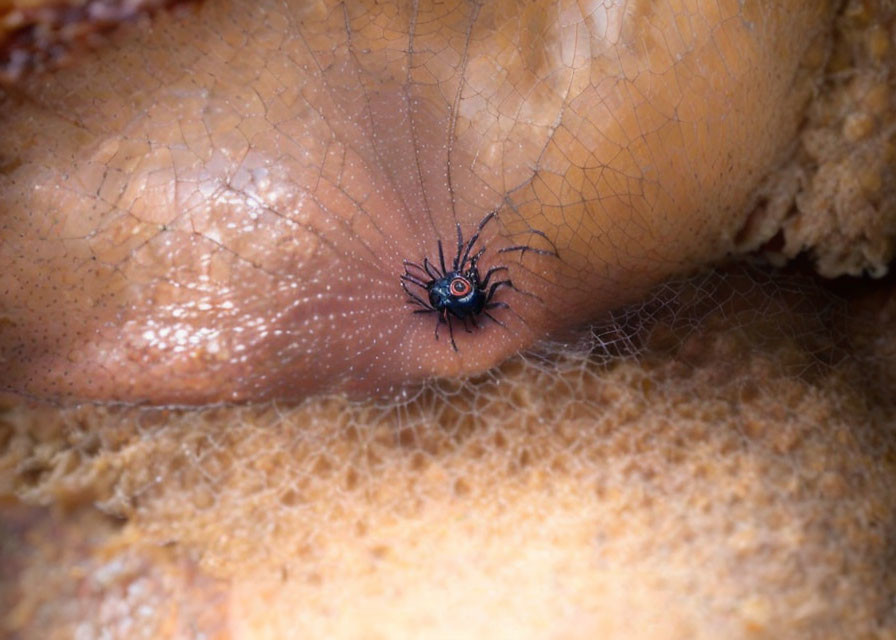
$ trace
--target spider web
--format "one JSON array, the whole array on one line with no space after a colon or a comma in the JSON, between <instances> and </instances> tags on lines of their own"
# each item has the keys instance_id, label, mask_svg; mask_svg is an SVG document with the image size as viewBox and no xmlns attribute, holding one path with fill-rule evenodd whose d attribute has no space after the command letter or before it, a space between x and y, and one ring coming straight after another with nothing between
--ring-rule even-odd
<instances>
[{"instance_id":1,"label":"spider web","mask_svg":"<svg viewBox=\"0 0 896 640\"><path fill-rule=\"evenodd\" d=\"M265 584L268 569L291 576L280 602L300 602L298 625L324 634L338 633L340 625L321 613L332 606L353 616L369 615L377 600L361 596L394 571L423 590L425 597L441 596L461 607L466 599L452 585L486 589L493 579L529 582L570 562L586 564L596 579L587 586L565 585L537 607L521 596L506 604L526 624L538 625L558 596L590 612L588 625L603 629L614 620L597 602L634 606L676 605L675 624L690 625L698 613L714 632L732 632L745 620L764 625L788 620L795 607L802 609L807 630L888 620L887 604L867 595L893 592L892 572L885 570L894 518L890 461L896 453L896 410L892 398L896 337L877 322L884 307L893 313L892 286L883 307L863 297L844 300L807 277L733 267L666 284L647 302L618 311L569 340L545 344L473 379L429 383L408 393L401 405L321 397L293 407L279 405L187 411L123 409L11 410L5 418L4 468L15 470L5 488L31 503L48 504L87 492L104 511L124 519L144 543L170 543L199 556L199 567L216 577L251 576ZM682 594L679 580L695 563L716 575ZM412 619L412 598L392 595L389 605L398 618ZM851 566L835 585L826 582L832 566ZM648 592L625 594L647 574L653 586ZM464 628L483 631L488 623L473 613ZM472 512L478 517L457 530L457 519ZM774 600L755 595L758 586L776 594ZM507 549L491 547L495 531ZM431 555L434 534L441 554Z\"/></svg>"},{"instance_id":2,"label":"spider web","mask_svg":"<svg viewBox=\"0 0 896 640\"><path fill-rule=\"evenodd\" d=\"M38 622L27 633L68 637L156 637L171 629L141 610L193 598L215 611L227 597L235 622L276 637L357 635L358 620L383 637L401 637L409 627L476 637L500 631L512 637L734 637L891 636L896 626L892 595L896 592L896 486L896 288L893 280L825 283L798 270L734 265L667 282L637 304L622 308L472 378L434 381L406 390L399 402L322 397L300 403L187 411L104 407L52 408L9 403L0 414L1 495L64 513L28 535L32 556L19 578L32 599L15 613ZM829 125L859 104L870 110L882 80L878 63L833 74L820 111L811 113L806 147L764 191L738 245L784 262L811 246L816 265L868 269L886 255L875 239L891 237L892 190L887 183L874 196L860 186L887 172L888 125L857 144L844 144ZM868 57L874 47L849 26L869 20L866 9L850 3L841 15L842 48ZM848 228L835 216L856 210L870 226L845 239L824 238L824 233ZM183 636L197 635L193 611L178 610ZM83 516L85 503L112 517L113 526ZM3 541L14 540L19 520L4 517Z\"/></svg>"}]
</instances>

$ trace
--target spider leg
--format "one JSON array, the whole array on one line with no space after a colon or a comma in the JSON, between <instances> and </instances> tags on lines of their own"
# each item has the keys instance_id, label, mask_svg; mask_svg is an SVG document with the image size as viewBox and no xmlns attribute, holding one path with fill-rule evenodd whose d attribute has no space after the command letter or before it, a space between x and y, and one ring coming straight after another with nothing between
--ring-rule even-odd
<instances>
[{"instance_id":1,"label":"spider leg","mask_svg":"<svg viewBox=\"0 0 896 640\"><path fill-rule=\"evenodd\" d=\"M515 316L528 326L528 322L508 304L503 302L490 302L492 303L487 303L485 308L486 310L491 309L499 308L506 309ZM498 321L492 317L492 319L502 326L506 326L504 324ZM487 314L487 311L484 312ZM489 313L489 317L491 317Z\"/></svg>"},{"instance_id":2,"label":"spider leg","mask_svg":"<svg viewBox=\"0 0 896 640\"><path fill-rule=\"evenodd\" d=\"M494 266L489 269L486 273L481 283L481 288L486 288L489 282L492 275L497 272L503 270L507 271L509 269L505 266Z\"/></svg>"},{"instance_id":3,"label":"spider leg","mask_svg":"<svg viewBox=\"0 0 896 640\"><path fill-rule=\"evenodd\" d=\"M533 298L541 302L543 300L538 296L529 292L521 290L514 285L511 280L507 279L508 280L502 280L492 284L486 297L486 303L490 302L496 290L501 286L505 286L513 290L522 295Z\"/></svg>"},{"instance_id":4,"label":"spider leg","mask_svg":"<svg viewBox=\"0 0 896 640\"><path fill-rule=\"evenodd\" d=\"M513 289L516 289L511 280L507 279L496 282L491 285L486 296L486 303L488 304L492 299L497 289L502 286L506 286Z\"/></svg>"},{"instance_id":5,"label":"spider leg","mask_svg":"<svg viewBox=\"0 0 896 640\"><path fill-rule=\"evenodd\" d=\"M414 284L423 288L426 288L427 280L432 281L436 280L428 270L418 264L405 261L405 274L400 277L405 278L406 275L408 280ZM419 275L410 270L411 266L419 271Z\"/></svg>"},{"instance_id":6,"label":"spider leg","mask_svg":"<svg viewBox=\"0 0 896 640\"><path fill-rule=\"evenodd\" d=\"M423 271L422 267L418 264L405 259L404 261L403 259L403 264L407 271L407 267L414 267L422 271Z\"/></svg>"},{"instance_id":7,"label":"spider leg","mask_svg":"<svg viewBox=\"0 0 896 640\"><path fill-rule=\"evenodd\" d=\"M497 215L497 210L493 210L487 214L479 224L478 226L477 233L483 229L487 225L489 221Z\"/></svg>"},{"instance_id":8,"label":"spider leg","mask_svg":"<svg viewBox=\"0 0 896 640\"><path fill-rule=\"evenodd\" d=\"M418 304L428 309L432 309L432 306L428 304L424 301L418 296L410 291L407 287L404 281L402 281L401 285L404 290L411 298L408 302L412 304Z\"/></svg>"},{"instance_id":9,"label":"spider leg","mask_svg":"<svg viewBox=\"0 0 896 640\"><path fill-rule=\"evenodd\" d=\"M479 237L480 233L478 230L471 238L469 242L468 242L464 251L462 260L459 261L461 265L465 264L468 258L470 250Z\"/></svg>"},{"instance_id":10,"label":"spider leg","mask_svg":"<svg viewBox=\"0 0 896 640\"><path fill-rule=\"evenodd\" d=\"M461 265L465 264L469 255L469 254L479 237L481 232L487 223L496 215L496 211L492 211L483 218L475 232L468 242L464 251L463 256L459 263ZM460 252L460 246L459 248L459 254Z\"/></svg>"},{"instance_id":11,"label":"spider leg","mask_svg":"<svg viewBox=\"0 0 896 640\"><path fill-rule=\"evenodd\" d=\"M427 289L428 284L417 278L411 274L407 273L400 275L401 282L409 282L416 285L422 287L420 288Z\"/></svg>"},{"instance_id":12,"label":"spider leg","mask_svg":"<svg viewBox=\"0 0 896 640\"><path fill-rule=\"evenodd\" d=\"M500 252L504 252L521 251L521 254L530 251L542 255L550 255L556 257L559 255L554 244L545 233L539 230L530 228L529 230L521 233L527 233L536 235L542 238L551 245L552 249L550 250L538 249L528 245L517 245L498 250ZM520 234L512 234L516 236Z\"/></svg>"},{"instance_id":13,"label":"spider leg","mask_svg":"<svg viewBox=\"0 0 896 640\"><path fill-rule=\"evenodd\" d=\"M557 257L557 251L538 249L527 245L517 245L504 248L498 250L498 253L506 253L516 251L520 251L522 256L527 251L540 255L547 255Z\"/></svg>"},{"instance_id":14,"label":"spider leg","mask_svg":"<svg viewBox=\"0 0 896 640\"><path fill-rule=\"evenodd\" d=\"M463 249L463 239L460 224L458 223L456 224L457 244L457 250L456 255L453 262L453 270L457 272L462 249Z\"/></svg>"},{"instance_id":15,"label":"spider leg","mask_svg":"<svg viewBox=\"0 0 896 640\"><path fill-rule=\"evenodd\" d=\"M446 265L445 263L442 243L440 238L437 242L438 247L439 259L442 270L443 273L447 273Z\"/></svg>"},{"instance_id":16,"label":"spider leg","mask_svg":"<svg viewBox=\"0 0 896 640\"><path fill-rule=\"evenodd\" d=\"M464 327L464 328L467 333L472 333L472 331L469 326L469 322L472 318L470 316L466 316L462 319ZM475 321L474 324L475 326Z\"/></svg>"},{"instance_id":17,"label":"spider leg","mask_svg":"<svg viewBox=\"0 0 896 640\"><path fill-rule=\"evenodd\" d=\"M475 255L469 258L470 264L470 269L476 269L479 260L486 251L486 247L481 248ZM461 270L464 270L464 265L461 263Z\"/></svg>"},{"instance_id":18,"label":"spider leg","mask_svg":"<svg viewBox=\"0 0 896 640\"><path fill-rule=\"evenodd\" d=\"M495 317L487 311L481 312L490 320L496 324L501 326L506 329L507 325L502 322ZM508 309L511 307L507 307ZM505 303L500 303L503 304Z\"/></svg>"},{"instance_id":19,"label":"spider leg","mask_svg":"<svg viewBox=\"0 0 896 640\"><path fill-rule=\"evenodd\" d=\"M435 326L435 338L438 342L439 336L439 329L441 324L445 322L443 315L439 315L437 319L437 322Z\"/></svg>"},{"instance_id":20,"label":"spider leg","mask_svg":"<svg viewBox=\"0 0 896 640\"><path fill-rule=\"evenodd\" d=\"M445 310L444 317L446 322L448 326L449 332L450 341L453 348L455 352L458 352L458 349L454 339L453 333L453 329L450 317Z\"/></svg>"},{"instance_id":21,"label":"spider leg","mask_svg":"<svg viewBox=\"0 0 896 640\"><path fill-rule=\"evenodd\" d=\"M411 313L415 314L437 313L437 310L433 308L430 308L426 309L421 309L415 310Z\"/></svg>"},{"instance_id":22,"label":"spider leg","mask_svg":"<svg viewBox=\"0 0 896 640\"><path fill-rule=\"evenodd\" d=\"M444 274L438 272L438 268L430 263L429 264L428 258L424 257L424 265L425 271L428 276L435 280L443 276Z\"/></svg>"}]
</instances>

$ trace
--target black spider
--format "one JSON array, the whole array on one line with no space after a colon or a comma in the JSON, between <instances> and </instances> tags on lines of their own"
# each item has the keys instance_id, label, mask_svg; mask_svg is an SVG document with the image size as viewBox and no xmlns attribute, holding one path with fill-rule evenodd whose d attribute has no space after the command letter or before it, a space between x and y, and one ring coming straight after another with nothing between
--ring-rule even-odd
<instances>
[{"instance_id":1,"label":"black spider","mask_svg":"<svg viewBox=\"0 0 896 640\"><path fill-rule=\"evenodd\" d=\"M483 315L504 328L503 323L490 314L489 310L500 308L511 309L507 303L492 300L497 290L502 287L507 287L525 295L535 296L517 289L509 278L490 283L496 273L509 270L506 266L492 266L481 278L478 267L478 262L486 250L485 246L470 255L483 229L496 214L494 210L485 216L468 242L464 243L460 225L457 224L457 251L450 270L446 266L442 244L438 239L439 266L433 264L425 256L422 265L404 260L405 272L401 277L401 285L410 298L407 303L423 307L412 312L416 314L438 313L438 319L435 329L435 336L438 340L440 324L448 324L451 346L458 351L453 335L451 316L462 320L466 331L471 332L467 322L478 328L475 317ZM498 254L516 251L555 255L554 251L545 251L524 244L499 249ZM428 302L408 289L407 282L426 291ZM531 232L546 238L543 233L534 230ZM410 268L417 270L418 274L411 273Z\"/></svg>"}]
</instances>

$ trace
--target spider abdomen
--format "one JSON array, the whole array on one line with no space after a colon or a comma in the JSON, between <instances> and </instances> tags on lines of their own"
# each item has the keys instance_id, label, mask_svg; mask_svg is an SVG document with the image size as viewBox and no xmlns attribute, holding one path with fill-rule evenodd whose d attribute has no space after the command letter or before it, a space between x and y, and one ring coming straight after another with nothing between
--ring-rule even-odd
<instances>
[{"instance_id":1,"label":"spider abdomen","mask_svg":"<svg viewBox=\"0 0 896 640\"><path fill-rule=\"evenodd\" d=\"M461 318L476 316L483 311L486 301L486 295L480 287L475 273L464 274L457 272L450 272L443 277L433 280L428 287L428 298L432 307L439 311L446 311L456 317Z\"/></svg>"}]
</instances>

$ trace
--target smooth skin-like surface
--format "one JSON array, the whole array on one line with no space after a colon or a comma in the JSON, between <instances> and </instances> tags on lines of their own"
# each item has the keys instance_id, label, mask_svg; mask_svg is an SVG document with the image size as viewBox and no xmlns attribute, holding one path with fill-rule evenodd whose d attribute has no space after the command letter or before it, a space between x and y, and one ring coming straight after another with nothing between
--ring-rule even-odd
<instances>
[{"instance_id":1,"label":"smooth skin-like surface","mask_svg":"<svg viewBox=\"0 0 896 640\"><path fill-rule=\"evenodd\" d=\"M407 382L485 370L552 332L578 326L600 313L634 300L660 280L726 255L748 215L751 191L789 152L803 109L818 79L833 12L823 3L790 3L786 9L733 1L705 3L447 3L432 4L209 2L180 21L162 14L149 29L124 30L116 46L64 73L30 78L7 93L0 108L4 138L0 185L4 206L0 272L4 323L0 335L3 387L41 397L159 403L194 403L301 398L312 392L343 390L389 394ZM492 209L500 222L484 238L487 268L499 248L527 242L557 247L559 260L527 252L511 264L510 278L542 301L503 292L523 319L504 312L500 326L458 337L458 353L447 342L434 346L431 325L408 312L398 281L404 262L434 252L438 238L451 242L457 222L467 234Z\"/></svg>"}]
</instances>

